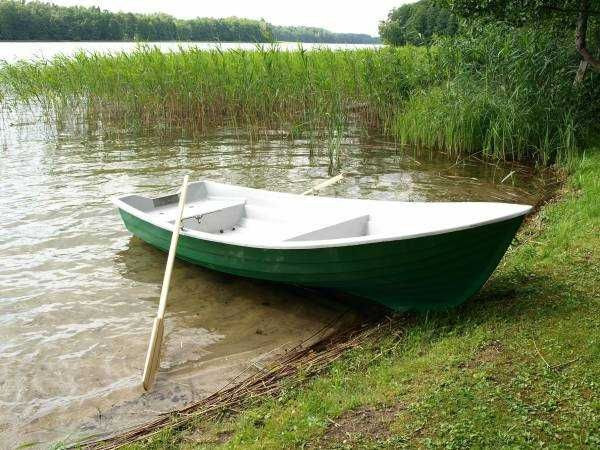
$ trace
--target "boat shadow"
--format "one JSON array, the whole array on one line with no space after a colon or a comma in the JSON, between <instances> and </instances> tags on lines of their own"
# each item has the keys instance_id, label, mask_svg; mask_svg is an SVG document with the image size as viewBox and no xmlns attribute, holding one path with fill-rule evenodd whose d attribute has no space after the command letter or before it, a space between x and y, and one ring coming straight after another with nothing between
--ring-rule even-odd
<instances>
[{"instance_id":1,"label":"boat shadow","mask_svg":"<svg viewBox=\"0 0 600 450\"><path fill-rule=\"evenodd\" d=\"M434 313L433 317L459 325L466 323L473 325L493 325L501 321L508 324L529 321L538 321L567 313L576 306L576 289L564 281L543 273L532 272L526 273L515 271L503 271L493 275L480 292L462 305L452 310Z\"/></svg>"},{"instance_id":2,"label":"boat shadow","mask_svg":"<svg viewBox=\"0 0 600 450\"><path fill-rule=\"evenodd\" d=\"M357 320L372 319L389 314L389 310L364 299L323 289L315 289L263 280L251 279L212 270L177 259L172 277L168 308L170 312L188 312L194 302L212 303L216 307L222 308L222 315L228 315L228 309L240 309L233 302L241 301L245 304L244 309L248 310L265 307L293 314L300 314L304 311L320 311L328 315L341 315L352 316ZM122 277L133 282L154 285L158 287L162 284L167 255L133 235L129 240L126 248L115 254L115 266ZM158 302L158 296L147 297L149 301Z\"/></svg>"},{"instance_id":3,"label":"boat shadow","mask_svg":"<svg viewBox=\"0 0 600 450\"><path fill-rule=\"evenodd\" d=\"M566 284L541 273L510 273L502 272L494 274L479 293L460 306L440 311L398 313L365 299L323 289L316 289L242 277L212 270L183 261L177 260L172 282L168 308L170 312L185 313L195 309L194 304L200 302L207 308L210 303L219 310L216 316L221 318L233 313L267 307L282 313L297 315L318 313L332 318L342 315L353 317L353 322L401 315L417 319L426 315L429 319L436 317L455 317L483 323L490 318L501 316L503 320L520 320L525 315L532 317L560 313L566 306L559 302L549 300L567 296L572 289ZM159 288L162 282L167 255L136 237L132 235L126 248L118 252L115 257L116 267L123 278L139 283L150 284ZM146 298L152 302L158 303L158 295ZM244 306L234 304L240 301Z\"/></svg>"}]
</instances>

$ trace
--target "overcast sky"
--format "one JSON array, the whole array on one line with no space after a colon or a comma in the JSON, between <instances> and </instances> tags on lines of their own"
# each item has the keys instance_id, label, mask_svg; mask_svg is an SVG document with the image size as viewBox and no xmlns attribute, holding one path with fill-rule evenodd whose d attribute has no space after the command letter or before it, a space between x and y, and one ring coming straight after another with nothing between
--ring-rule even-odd
<instances>
[{"instance_id":1,"label":"overcast sky","mask_svg":"<svg viewBox=\"0 0 600 450\"><path fill-rule=\"evenodd\" d=\"M145 13L163 12L179 18L210 17L223 17L234 16L258 19L262 18L276 25L300 25L320 27L336 32L352 32L378 35L378 22L385 18L390 9L416 0L296 0L292 1L278 0L161 0L50 0L51 3L68 6L75 5L94 6L113 11L119 11Z\"/></svg>"}]
</instances>

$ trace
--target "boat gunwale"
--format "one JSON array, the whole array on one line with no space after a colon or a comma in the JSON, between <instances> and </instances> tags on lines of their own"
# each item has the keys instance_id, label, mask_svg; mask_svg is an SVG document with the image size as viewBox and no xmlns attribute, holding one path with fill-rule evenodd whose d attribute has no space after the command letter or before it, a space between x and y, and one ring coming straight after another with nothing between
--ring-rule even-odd
<instances>
[{"instance_id":1,"label":"boat gunwale","mask_svg":"<svg viewBox=\"0 0 600 450\"><path fill-rule=\"evenodd\" d=\"M470 229L510 220L518 217L527 215L534 208L529 205L516 204L510 203L511 205L523 207L523 210L479 222L436 230L402 235L369 235L345 238L304 241L280 241L272 243L257 241L249 241L245 242L233 241L226 236L184 228L180 231L181 235L194 239L241 247L269 250L295 250L329 248L365 245L384 242L398 241L445 234L457 231ZM136 194L128 194L114 197L110 200L116 207L134 216L143 221L172 233L174 228L174 224L156 220L150 215L126 203L122 199ZM318 199L363 201L378 203L408 203L427 204L454 203L459 204L472 203L505 204L500 202L404 202L387 200L349 199L333 197L319 196ZM270 194L306 198L298 194L288 193L258 189L206 180L199 180L189 185L208 182L223 187L235 187L256 192L265 192Z\"/></svg>"}]
</instances>

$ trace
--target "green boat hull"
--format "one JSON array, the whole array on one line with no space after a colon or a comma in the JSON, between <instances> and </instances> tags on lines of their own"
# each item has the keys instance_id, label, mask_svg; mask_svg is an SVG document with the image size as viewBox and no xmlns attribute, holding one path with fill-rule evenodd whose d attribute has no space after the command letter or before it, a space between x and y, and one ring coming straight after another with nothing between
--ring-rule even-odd
<instances>
[{"instance_id":1,"label":"green boat hull","mask_svg":"<svg viewBox=\"0 0 600 450\"><path fill-rule=\"evenodd\" d=\"M442 309L460 304L475 294L483 285L497 266L523 220L523 215L511 219L457 231L408 239L335 247L307 249L269 249L248 247L201 240L180 234L176 257L189 262L218 271L245 277L319 288L333 289L375 301L397 311ZM120 209L121 216L127 229L136 236L155 247L167 252L170 244L171 232L140 219Z\"/></svg>"}]
</instances>

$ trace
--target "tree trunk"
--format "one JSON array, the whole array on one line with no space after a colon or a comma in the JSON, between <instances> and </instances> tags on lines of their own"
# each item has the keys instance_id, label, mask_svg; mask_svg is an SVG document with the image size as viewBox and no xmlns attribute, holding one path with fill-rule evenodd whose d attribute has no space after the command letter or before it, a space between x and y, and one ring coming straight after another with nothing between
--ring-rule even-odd
<instances>
[{"instance_id":1,"label":"tree trunk","mask_svg":"<svg viewBox=\"0 0 600 450\"><path fill-rule=\"evenodd\" d=\"M574 83L576 85L580 83L584 80L589 64L586 60L581 60L577 71L575 76Z\"/></svg>"},{"instance_id":2,"label":"tree trunk","mask_svg":"<svg viewBox=\"0 0 600 450\"><path fill-rule=\"evenodd\" d=\"M582 60L575 76L574 85L582 82L585 77L588 67L596 71L600 71L600 60L596 59L588 50L586 41L589 12L589 0L581 0L579 14L576 27L576 33L575 40L576 48L582 57Z\"/></svg>"}]
</instances>

